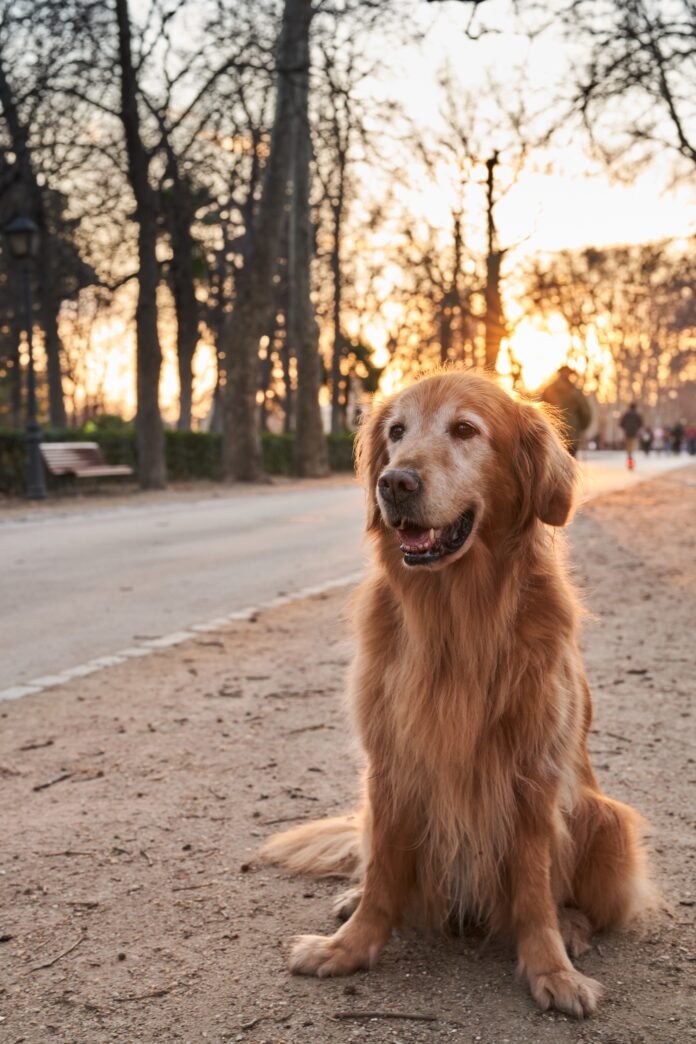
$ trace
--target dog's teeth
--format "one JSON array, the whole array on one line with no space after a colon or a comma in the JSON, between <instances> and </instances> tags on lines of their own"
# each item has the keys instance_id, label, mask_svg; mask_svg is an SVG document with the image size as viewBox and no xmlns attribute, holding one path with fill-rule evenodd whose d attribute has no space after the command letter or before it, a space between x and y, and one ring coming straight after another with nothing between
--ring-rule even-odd
<instances>
[{"instance_id":1,"label":"dog's teeth","mask_svg":"<svg viewBox=\"0 0 696 1044\"><path fill-rule=\"evenodd\" d=\"M430 529L429 538L430 542L432 545L435 541L435 532L434 527Z\"/></svg>"}]
</instances>

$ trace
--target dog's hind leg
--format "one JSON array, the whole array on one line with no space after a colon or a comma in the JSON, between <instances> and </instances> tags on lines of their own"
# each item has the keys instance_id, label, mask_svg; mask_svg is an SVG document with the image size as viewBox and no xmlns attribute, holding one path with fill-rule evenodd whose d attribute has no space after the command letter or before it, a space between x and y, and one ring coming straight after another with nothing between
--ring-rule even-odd
<instances>
[{"instance_id":1,"label":"dog's hind leg","mask_svg":"<svg viewBox=\"0 0 696 1044\"><path fill-rule=\"evenodd\" d=\"M575 852L575 862L571 883L573 904L587 916L594 930L623 925L657 905L657 893L647 874L645 855L640 842L641 819L633 809L586 787L568 822Z\"/></svg>"},{"instance_id":2,"label":"dog's hind leg","mask_svg":"<svg viewBox=\"0 0 696 1044\"><path fill-rule=\"evenodd\" d=\"M362 897L363 891L362 886L357 886L348 889L338 895L333 904L333 910L334 914L340 921L345 922L351 917L358 907Z\"/></svg>"},{"instance_id":3,"label":"dog's hind leg","mask_svg":"<svg viewBox=\"0 0 696 1044\"><path fill-rule=\"evenodd\" d=\"M559 929L567 951L571 957L576 958L589 950L591 946L592 927L587 917L580 910L566 906L559 909Z\"/></svg>"}]
</instances>

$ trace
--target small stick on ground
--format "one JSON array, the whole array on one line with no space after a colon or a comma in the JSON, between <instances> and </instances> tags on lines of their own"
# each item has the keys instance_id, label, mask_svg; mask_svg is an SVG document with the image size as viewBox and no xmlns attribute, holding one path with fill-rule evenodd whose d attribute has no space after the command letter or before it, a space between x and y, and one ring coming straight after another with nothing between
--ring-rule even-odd
<instances>
[{"instance_id":1,"label":"small stick on ground","mask_svg":"<svg viewBox=\"0 0 696 1044\"><path fill-rule=\"evenodd\" d=\"M297 820L304 818L300 815L293 816L288 816L269 820L259 821L259 825L266 826L281 824L289 822L297 822Z\"/></svg>"},{"instance_id":2,"label":"small stick on ground","mask_svg":"<svg viewBox=\"0 0 696 1044\"><path fill-rule=\"evenodd\" d=\"M358 1012L339 1011L330 1016L333 1020L363 1020L376 1019L399 1020L430 1022L437 1022L437 1016L421 1014L388 1012L384 1011Z\"/></svg>"},{"instance_id":3,"label":"small stick on ground","mask_svg":"<svg viewBox=\"0 0 696 1044\"><path fill-rule=\"evenodd\" d=\"M63 951L50 960L41 964L35 966L31 968L31 971L36 971L50 967L56 964L61 959L73 951L84 941L85 935L81 935L79 939L67 949Z\"/></svg>"},{"instance_id":4,"label":"small stick on ground","mask_svg":"<svg viewBox=\"0 0 696 1044\"><path fill-rule=\"evenodd\" d=\"M28 743L18 748L22 752L32 751L48 747L54 744L54 739L51 738L45 741L31 743Z\"/></svg>"},{"instance_id":5,"label":"small stick on ground","mask_svg":"<svg viewBox=\"0 0 696 1044\"><path fill-rule=\"evenodd\" d=\"M70 778L72 779L73 773L64 773L44 783L35 785L32 789L35 792L41 791Z\"/></svg>"},{"instance_id":6,"label":"small stick on ground","mask_svg":"<svg viewBox=\"0 0 696 1044\"><path fill-rule=\"evenodd\" d=\"M210 882L205 882L198 884L194 884L175 886L172 887L172 891L177 892L187 890L196 890L207 887L212 887L220 883L216 881L212 881Z\"/></svg>"},{"instance_id":7,"label":"small stick on ground","mask_svg":"<svg viewBox=\"0 0 696 1044\"><path fill-rule=\"evenodd\" d=\"M284 734L287 736L295 735L307 732L322 730L330 727L322 723L304 727L290 730Z\"/></svg>"},{"instance_id":8,"label":"small stick on ground","mask_svg":"<svg viewBox=\"0 0 696 1044\"><path fill-rule=\"evenodd\" d=\"M35 851L36 856L49 857L61 857L84 856L90 856L98 854L94 851L84 850L64 850L60 851L51 851L47 852Z\"/></svg>"},{"instance_id":9,"label":"small stick on ground","mask_svg":"<svg viewBox=\"0 0 696 1044\"><path fill-rule=\"evenodd\" d=\"M163 996L167 994L181 984L179 982L175 982L167 986L141 994L135 994L123 996L115 996L111 999L116 1002L129 1002L153 999Z\"/></svg>"}]
</instances>

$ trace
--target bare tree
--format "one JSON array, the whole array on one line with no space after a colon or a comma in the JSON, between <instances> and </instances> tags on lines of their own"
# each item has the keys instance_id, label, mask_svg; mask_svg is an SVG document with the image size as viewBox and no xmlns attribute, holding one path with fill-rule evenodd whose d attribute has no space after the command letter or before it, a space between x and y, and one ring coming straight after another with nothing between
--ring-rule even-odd
<instances>
[{"instance_id":1,"label":"bare tree","mask_svg":"<svg viewBox=\"0 0 696 1044\"><path fill-rule=\"evenodd\" d=\"M58 147L53 133L46 133L48 124L56 119L51 110L57 105L57 82L71 50L71 39L62 20L50 17L51 11L41 10L37 19L29 3L3 0L0 6L0 104L9 159L5 162L0 183L0 199L5 220L13 213L22 211L33 218L41 230L42 244L36 265L39 288L39 320L44 336L49 397L49 416L52 427L66 427L61 371L63 350L58 328L65 258L59 243L60 235L67 236L68 228L56 195L50 196L49 167L57 163ZM19 376L18 363L13 372Z\"/></svg>"},{"instance_id":2,"label":"bare tree","mask_svg":"<svg viewBox=\"0 0 696 1044\"><path fill-rule=\"evenodd\" d=\"M576 103L594 139L608 158L615 159L620 155L651 155L666 147L685 160L690 170L696 165L696 10L692 0L572 0L564 0L551 9L561 18L573 40L586 45L588 53L578 78Z\"/></svg>"},{"instance_id":3,"label":"bare tree","mask_svg":"<svg viewBox=\"0 0 696 1044\"><path fill-rule=\"evenodd\" d=\"M285 0L282 25L277 46L275 115L260 197L253 227L253 235L237 278L235 305L226 333L226 360L227 376L225 410L224 466L226 477L252 482L261 475L261 460L257 418L257 397L259 382L258 352L260 339L266 333L269 313L273 300L273 283L287 203L294 111L295 80L307 71L302 65L302 55L308 39L312 14L311 0Z\"/></svg>"},{"instance_id":4,"label":"bare tree","mask_svg":"<svg viewBox=\"0 0 696 1044\"><path fill-rule=\"evenodd\" d=\"M634 246L563 252L536 260L528 272L527 285L530 308L545 315L560 314L565 320L571 339L568 360L582 377L587 391L600 391L603 396L627 402L634 397L654 406L664 389L673 386L686 371L692 358L691 344L696 328L696 269L693 246L686 250L669 241Z\"/></svg>"},{"instance_id":5,"label":"bare tree","mask_svg":"<svg viewBox=\"0 0 696 1044\"><path fill-rule=\"evenodd\" d=\"M328 474L328 452L323 430L319 404L319 391L321 384L320 361L318 346L319 332L311 296L311 267L314 235L310 207L310 169L312 150L309 121L309 81L310 63L309 32L313 8L309 1L296 14L294 46L292 56L292 66L295 71L292 83L292 138L293 146L289 238L288 277L289 297L288 334L296 352L298 376L296 410L295 466L299 475L318 477Z\"/></svg>"},{"instance_id":6,"label":"bare tree","mask_svg":"<svg viewBox=\"0 0 696 1044\"><path fill-rule=\"evenodd\" d=\"M138 406L137 415L138 467L140 485L148 489L162 488L166 482L166 472L163 429L159 405L159 383L162 357L157 325L157 290L159 275L156 249L158 208L157 197L149 178L149 157L141 136L140 115L138 109L138 86L132 51L130 18L127 0L115 0L115 10L118 26L118 51L120 67L120 116L124 129L129 179L136 205L135 218L138 229L138 299L136 313L137 357L136 361Z\"/></svg>"}]
</instances>

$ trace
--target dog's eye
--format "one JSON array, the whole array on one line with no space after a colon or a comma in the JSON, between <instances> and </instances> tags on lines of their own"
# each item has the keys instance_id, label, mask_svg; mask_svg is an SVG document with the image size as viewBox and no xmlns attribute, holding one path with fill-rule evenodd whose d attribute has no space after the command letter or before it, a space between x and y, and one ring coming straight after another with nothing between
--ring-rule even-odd
<instances>
[{"instance_id":1,"label":"dog's eye","mask_svg":"<svg viewBox=\"0 0 696 1044\"><path fill-rule=\"evenodd\" d=\"M396 423L392 425L389 429L389 437L391 441L399 441L403 437L405 430L404 425Z\"/></svg>"},{"instance_id":2,"label":"dog's eye","mask_svg":"<svg viewBox=\"0 0 696 1044\"><path fill-rule=\"evenodd\" d=\"M472 424L462 421L455 424L452 430L452 434L457 438L463 440L470 439L478 434L477 429Z\"/></svg>"}]
</instances>

